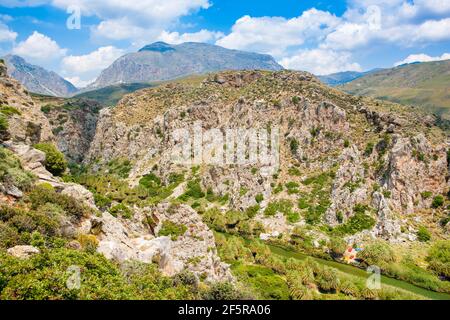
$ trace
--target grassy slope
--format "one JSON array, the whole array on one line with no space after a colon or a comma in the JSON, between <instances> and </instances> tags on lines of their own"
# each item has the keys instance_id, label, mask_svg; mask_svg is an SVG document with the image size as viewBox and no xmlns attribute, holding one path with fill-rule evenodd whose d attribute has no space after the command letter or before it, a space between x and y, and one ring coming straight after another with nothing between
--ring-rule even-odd
<instances>
[{"instance_id":1,"label":"grassy slope","mask_svg":"<svg viewBox=\"0 0 450 320\"><path fill-rule=\"evenodd\" d=\"M343 90L352 94L369 96L399 103L417 106L425 111L439 115L446 119L450 119L450 60L442 61L407 65L381 71L358 79L340 87Z\"/></svg>"}]
</instances>

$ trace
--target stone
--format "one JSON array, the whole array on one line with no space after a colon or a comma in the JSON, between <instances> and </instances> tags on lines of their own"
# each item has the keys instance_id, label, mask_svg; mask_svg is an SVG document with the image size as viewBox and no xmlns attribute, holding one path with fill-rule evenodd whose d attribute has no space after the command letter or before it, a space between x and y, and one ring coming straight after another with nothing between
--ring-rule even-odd
<instances>
[{"instance_id":1,"label":"stone","mask_svg":"<svg viewBox=\"0 0 450 320\"><path fill-rule=\"evenodd\" d=\"M7 253L17 258L23 259L27 259L34 255L39 254L40 254L40 250L34 246L30 246L26 245L27 246L16 246L11 248L7 250Z\"/></svg>"}]
</instances>

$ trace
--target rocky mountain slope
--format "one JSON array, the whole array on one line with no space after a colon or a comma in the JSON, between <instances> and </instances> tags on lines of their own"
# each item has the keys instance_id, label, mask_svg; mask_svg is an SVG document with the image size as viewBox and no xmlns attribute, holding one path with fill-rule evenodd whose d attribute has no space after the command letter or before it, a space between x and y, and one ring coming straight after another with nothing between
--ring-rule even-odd
<instances>
[{"instance_id":1,"label":"rocky mountain slope","mask_svg":"<svg viewBox=\"0 0 450 320\"><path fill-rule=\"evenodd\" d=\"M70 96L77 92L77 88L68 81L64 79L54 72L46 70L41 67L27 63L23 58L13 55L8 55L2 58L5 61L8 68L8 74L13 78L17 80L25 86L28 90L28 91L40 94L53 96L64 97Z\"/></svg>"},{"instance_id":2,"label":"rocky mountain slope","mask_svg":"<svg viewBox=\"0 0 450 320\"><path fill-rule=\"evenodd\" d=\"M113 259L124 267L129 262L155 264L159 270L155 281L171 281L171 277L188 270L192 286L197 285L199 278L210 283L221 281L233 281L228 265L221 262L217 253L212 233L192 208L184 206L167 209L167 205L131 208L126 218L112 207L107 210L98 207L93 194L81 185L71 182L71 178L56 176L67 174L65 160L53 144L61 145L69 158L83 155L73 153L72 143L83 143L77 135L85 134L82 130L92 130L90 121L79 121L79 112L88 118L92 105L68 104L62 99L54 99L51 106L35 103L21 84L7 76L6 66L0 63L0 175L0 262L2 273L6 270L5 263L17 264L22 259L30 259L36 264L41 255L58 255L58 259L65 257L70 264L80 264L92 259L88 269L95 268L96 251L102 254L101 259ZM87 290L95 290L96 286L110 286L111 276L104 270L97 273L100 283ZM7 282L1 282L0 297L18 298ZM164 230L181 223L185 229L177 238ZM64 277L55 277L51 280L43 279L35 281L55 281L50 287L66 286ZM63 291L45 291L46 297L68 298ZM66 121L61 132L54 132L54 120L61 121L63 116ZM124 295L128 289L138 297L143 291L123 286L120 290ZM126 283L124 274L113 264L110 268ZM192 287L190 291L178 292L179 296L195 294ZM28 272L24 269L10 277L19 276ZM64 262L55 263L56 268L64 268ZM130 271L137 277L137 270L128 270L127 277L131 276ZM109 289L98 294L112 296ZM148 297L158 298L154 290ZM179 288L185 284L180 283L172 285ZM47 266L37 265L36 271ZM80 292L80 298L86 292ZM57 103L65 102L64 106Z\"/></svg>"},{"instance_id":3,"label":"rocky mountain slope","mask_svg":"<svg viewBox=\"0 0 450 320\"><path fill-rule=\"evenodd\" d=\"M342 86L341 89L349 93L362 96L368 96L391 101L403 104L415 106L422 110L442 116L442 118L449 120L450 116L449 110L450 100L448 93L450 90L450 60L445 61L429 62L405 65L390 69L383 70L363 77Z\"/></svg>"},{"instance_id":4,"label":"rocky mountain slope","mask_svg":"<svg viewBox=\"0 0 450 320\"><path fill-rule=\"evenodd\" d=\"M145 82L162 81L181 77L194 74L199 74L223 70L255 69L270 70L281 70L282 68L271 56L227 49L214 45L199 43L185 43L177 45L171 45L161 42L157 42L144 47L136 53L131 53L124 56L115 61L111 66L104 70L90 88L100 88L115 84Z\"/></svg>"},{"instance_id":5,"label":"rocky mountain slope","mask_svg":"<svg viewBox=\"0 0 450 320\"><path fill-rule=\"evenodd\" d=\"M450 292L445 264L432 253L448 250L448 142L444 133L434 125L435 119L404 106L348 95L325 86L308 72L228 71L164 84L127 95L113 108L101 108L87 102L43 98L33 101L21 85L7 76L5 67L0 64L0 277L0 298L5 299L296 299L416 299L424 297L385 284L377 291L366 287L365 280L322 265L312 258L304 260L286 259L267 245L274 244L321 257L341 259L349 244L364 248L360 265L379 265L393 276L435 291ZM236 140L223 140L192 163L179 163L173 156L181 143L175 136L177 129L186 129L196 144L236 129ZM251 147L256 145L251 129L259 129L261 143L268 142L275 162L253 161ZM237 152L224 163L212 162L220 151ZM70 160L84 162L66 169L66 162L54 145L58 145ZM70 276L74 266L79 268L81 279L78 287ZM89 138L85 137L79 130L89 131ZM245 137L244 146L238 142Z\"/></svg>"},{"instance_id":6,"label":"rocky mountain slope","mask_svg":"<svg viewBox=\"0 0 450 320\"><path fill-rule=\"evenodd\" d=\"M383 238L394 242L414 240L417 223L414 219L419 214L432 225L437 217L430 208L433 197L446 192L448 188L447 142L444 133L434 126L432 117L418 116L408 108L349 96L323 86L312 76L306 73L292 72L267 73L250 71L218 74L207 79L200 85L174 84L151 89L145 89L125 97L115 109L103 109L88 159L106 162L119 158L131 161L130 183L136 183L148 174L155 174L165 181L170 174L187 170L170 162L170 153L176 142L170 136L176 129L201 120L204 128L217 128L223 132L227 129L279 127L281 140L280 172L268 175L263 165L210 166L202 165L198 170L202 188L230 200L225 207L235 210L245 210L258 205L257 219L264 224L268 233L279 231L287 234L296 226L305 224L313 226L325 225L345 230L359 217L372 217L376 222L354 232L344 232L348 239L367 236ZM292 210L275 218L266 210L285 200L291 204ZM443 230L435 224L436 233L443 234ZM205 211L212 204L203 204Z\"/></svg>"}]
</instances>

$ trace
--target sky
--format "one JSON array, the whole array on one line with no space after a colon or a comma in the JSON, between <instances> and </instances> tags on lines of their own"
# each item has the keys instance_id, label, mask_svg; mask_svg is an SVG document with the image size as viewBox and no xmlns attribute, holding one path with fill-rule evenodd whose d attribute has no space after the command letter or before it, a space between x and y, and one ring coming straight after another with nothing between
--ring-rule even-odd
<instances>
[{"instance_id":1,"label":"sky","mask_svg":"<svg viewBox=\"0 0 450 320\"><path fill-rule=\"evenodd\" d=\"M145 45L157 41L163 41L174 44L190 41L215 44L228 48L270 54L286 69L304 70L320 75L344 71L364 71L376 68L392 67L404 63L450 59L450 0L262 0L140 0L136 1L112 0L0 0L0 56L11 53L21 56L31 63L39 65L56 72L79 87L85 86L94 80L102 70L124 54L136 51Z\"/></svg>"}]
</instances>

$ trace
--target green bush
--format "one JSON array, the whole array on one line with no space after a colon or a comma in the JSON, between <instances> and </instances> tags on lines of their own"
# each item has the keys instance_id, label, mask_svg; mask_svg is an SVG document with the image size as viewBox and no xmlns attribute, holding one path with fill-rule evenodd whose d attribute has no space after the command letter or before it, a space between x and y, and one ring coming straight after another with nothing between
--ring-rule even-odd
<instances>
[{"instance_id":1,"label":"green bush","mask_svg":"<svg viewBox=\"0 0 450 320\"><path fill-rule=\"evenodd\" d=\"M427 242L431 240L431 234L428 229L423 226L420 226L417 232L417 236L419 241L422 242Z\"/></svg>"},{"instance_id":2,"label":"green bush","mask_svg":"<svg viewBox=\"0 0 450 320\"><path fill-rule=\"evenodd\" d=\"M4 114L5 116L20 115L21 115L21 113L18 109L11 106L6 105L2 105L1 107L0 105L0 113Z\"/></svg>"},{"instance_id":3,"label":"green bush","mask_svg":"<svg viewBox=\"0 0 450 320\"><path fill-rule=\"evenodd\" d=\"M264 196L261 194L257 194L255 197L255 201L259 204L264 200Z\"/></svg>"},{"instance_id":4,"label":"green bush","mask_svg":"<svg viewBox=\"0 0 450 320\"><path fill-rule=\"evenodd\" d=\"M84 216L88 216L93 213L93 210L74 198L69 196L58 193L53 189L41 185L35 187L28 196L32 209L36 210L40 207L49 203L59 206L68 216L77 219L79 219Z\"/></svg>"},{"instance_id":5,"label":"green bush","mask_svg":"<svg viewBox=\"0 0 450 320\"><path fill-rule=\"evenodd\" d=\"M290 149L293 155L294 153L294 156L297 152L299 147L299 141L294 138L293 137L290 141Z\"/></svg>"},{"instance_id":6,"label":"green bush","mask_svg":"<svg viewBox=\"0 0 450 320\"><path fill-rule=\"evenodd\" d=\"M209 289L205 291L202 295L203 300L238 300L242 298L241 294L237 291L235 289L232 284L225 282L219 282L212 284Z\"/></svg>"},{"instance_id":7,"label":"green bush","mask_svg":"<svg viewBox=\"0 0 450 320\"><path fill-rule=\"evenodd\" d=\"M376 223L375 219L365 212L369 210L368 206L358 204L354 208L354 215L346 223L339 226L333 230L339 234L348 234L352 235L365 230L369 230L374 227Z\"/></svg>"},{"instance_id":8,"label":"green bush","mask_svg":"<svg viewBox=\"0 0 450 320\"><path fill-rule=\"evenodd\" d=\"M428 255L426 259L429 264L429 268L438 274L450 279L450 243L449 239L444 241L440 241L435 243L429 250Z\"/></svg>"},{"instance_id":9,"label":"green bush","mask_svg":"<svg viewBox=\"0 0 450 320\"><path fill-rule=\"evenodd\" d=\"M2 114L0 114L0 139L5 139L3 138L7 136L7 131L9 127L9 124L7 118Z\"/></svg>"},{"instance_id":10,"label":"green bush","mask_svg":"<svg viewBox=\"0 0 450 320\"><path fill-rule=\"evenodd\" d=\"M175 241L187 231L187 227L183 225L180 225L168 220L165 220L162 224L162 226L158 233L158 236L171 236L172 240Z\"/></svg>"},{"instance_id":11,"label":"green bush","mask_svg":"<svg viewBox=\"0 0 450 320\"><path fill-rule=\"evenodd\" d=\"M186 200L190 198L196 199L200 199L205 197L205 193L203 191L199 180L192 180L188 181L187 186L185 192L181 197L180 195L181 200Z\"/></svg>"},{"instance_id":12,"label":"green bush","mask_svg":"<svg viewBox=\"0 0 450 320\"><path fill-rule=\"evenodd\" d=\"M61 176L67 168L67 163L63 155L53 144L49 143L41 143L35 145L34 148L44 152L46 155L45 166L48 171L57 176Z\"/></svg>"},{"instance_id":13,"label":"green bush","mask_svg":"<svg viewBox=\"0 0 450 320\"><path fill-rule=\"evenodd\" d=\"M115 217L121 217L125 219L129 219L132 218L132 214L133 216L131 209L124 204L121 203L110 208L109 210L110 214L114 216Z\"/></svg>"},{"instance_id":14,"label":"green bush","mask_svg":"<svg viewBox=\"0 0 450 320\"><path fill-rule=\"evenodd\" d=\"M443 206L444 205L444 201L445 201L443 196L441 195L439 195L434 198L432 203L432 207L437 209L438 208Z\"/></svg>"}]
</instances>

